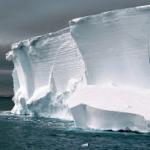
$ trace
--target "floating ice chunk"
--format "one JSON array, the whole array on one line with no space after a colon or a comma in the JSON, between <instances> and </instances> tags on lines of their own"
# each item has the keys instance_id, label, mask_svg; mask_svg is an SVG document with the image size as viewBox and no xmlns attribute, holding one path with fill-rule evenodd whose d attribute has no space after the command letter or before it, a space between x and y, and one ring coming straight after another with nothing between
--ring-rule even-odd
<instances>
[{"instance_id":1,"label":"floating ice chunk","mask_svg":"<svg viewBox=\"0 0 150 150\"><path fill-rule=\"evenodd\" d=\"M88 143L85 143L80 146L82 147L88 147Z\"/></svg>"}]
</instances>

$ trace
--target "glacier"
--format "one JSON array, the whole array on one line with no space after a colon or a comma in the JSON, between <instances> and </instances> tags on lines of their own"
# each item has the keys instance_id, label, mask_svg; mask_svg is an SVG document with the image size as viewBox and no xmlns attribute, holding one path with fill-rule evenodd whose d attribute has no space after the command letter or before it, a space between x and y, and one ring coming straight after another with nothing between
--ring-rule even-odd
<instances>
[{"instance_id":1,"label":"glacier","mask_svg":"<svg viewBox=\"0 0 150 150\"><path fill-rule=\"evenodd\" d=\"M149 110L150 101L150 31L149 27L150 23L150 6L142 6L140 7L130 8L119 10L115 10L98 14L74 19L69 22L69 27L56 32L43 35L19 42L12 45L12 50L6 54L6 58L13 61L14 65L14 69L12 74L14 86L14 95L13 100L15 105L11 112L15 114L34 115L66 119L70 119L74 120L77 126L83 128L90 128L106 130L114 130L127 129L141 131L150 131L150 127L149 123L150 117L150 108Z\"/></svg>"}]
</instances>

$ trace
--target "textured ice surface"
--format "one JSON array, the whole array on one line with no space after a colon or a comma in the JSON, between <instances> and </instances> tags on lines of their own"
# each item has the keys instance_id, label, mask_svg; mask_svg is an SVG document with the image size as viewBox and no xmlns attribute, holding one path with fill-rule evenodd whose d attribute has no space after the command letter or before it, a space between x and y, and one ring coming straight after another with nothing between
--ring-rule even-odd
<instances>
[{"instance_id":1,"label":"textured ice surface","mask_svg":"<svg viewBox=\"0 0 150 150\"><path fill-rule=\"evenodd\" d=\"M81 18L70 21L71 33L77 44L81 52L87 68L88 78L88 84L99 84L104 83L109 81L113 82L118 85L148 88L150 88L150 51L149 47L150 43L150 9L148 5L144 7L140 7L121 10L111 11L96 15Z\"/></svg>"},{"instance_id":2,"label":"textured ice surface","mask_svg":"<svg viewBox=\"0 0 150 150\"><path fill-rule=\"evenodd\" d=\"M69 107L74 107L80 104L84 104L98 108L112 111L116 111L136 114L144 116L148 120L150 120L150 111L149 107L150 103L149 99L150 99L150 55L150 31L149 27L150 23L150 6L145 6L143 7L139 7L121 10L112 11L96 15L81 18L70 21L70 25L71 33L78 46L83 58L87 72L87 80L88 86L81 90L74 93L68 101Z\"/></svg>"},{"instance_id":3,"label":"textured ice surface","mask_svg":"<svg viewBox=\"0 0 150 150\"><path fill-rule=\"evenodd\" d=\"M19 114L25 114L30 112L33 113L42 114L51 116L53 113L54 117L59 111L64 111L65 106L62 106L62 100L72 92L74 85L78 82L84 78L84 74L85 70L84 67L84 63L77 46L71 36L68 28L63 30L62 30L55 33L51 33L46 35L37 37L17 43L13 44L12 47L13 52L10 52L7 56L8 59L13 59L14 65L13 77L14 83L14 91L15 95L14 98L15 106L12 111L13 112Z\"/></svg>"},{"instance_id":4,"label":"textured ice surface","mask_svg":"<svg viewBox=\"0 0 150 150\"><path fill-rule=\"evenodd\" d=\"M22 114L34 114L48 117L65 118L70 114L70 110L76 110L77 106L78 105L85 104L87 109L82 113L87 113L93 120L97 120L97 125L92 121L97 128L108 129L112 129L111 123L118 127L118 129L125 128L129 121L128 128L134 129L134 123L137 130L144 130L146 124L144 122L150 119L150 63L150 6L140 7L132 8L107 12L101 14L74 19L70 23L70 27L57 32L33 38L12 45L12 51L7 54L7 59L13 59L14 65L13 77L14 83L14 98L15 106L12 111L13 113ZM100 125L99 111L108 113L105 120L105 114L102 118L104 125ZM114 116L112 114L121 116L108 121L106 119ZM75 118L75 120L79 126L81 119ZM88 120L85 120L84 127L89 126ZM82 114L78 117L84 118L84 114ZM90 107L97 107L97 111ZM120 118L123 117L122 122L120 125ZM105 127L106 123L110 124ZM74 113L81 114L75 111Z\"/></svg>"},{"instance_id":5,"label":"textured ice surface","mask_svg":"<svg viewBox=\"0 0 150 150\"><path fill-rule=\"evenodd\" d=\"M147 123L143 116L142 116L135 114L121 112L111 111L100 109L95 108L84 104L81 104L71 109L71 111L75 120L77 127L84 128L91 128L96 129L109 130L111 129L115 131L121 130L125 130L140 131L145 132L149 130L147 124Z\"/></svg>"}]
</instances>

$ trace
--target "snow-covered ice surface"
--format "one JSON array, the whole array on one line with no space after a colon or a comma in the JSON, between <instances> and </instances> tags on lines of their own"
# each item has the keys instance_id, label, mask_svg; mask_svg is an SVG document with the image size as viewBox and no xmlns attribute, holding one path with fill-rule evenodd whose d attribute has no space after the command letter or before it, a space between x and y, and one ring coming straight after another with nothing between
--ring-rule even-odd
<instances>
[{"instance_id":1,"label":"snow-covered ice surface","mask_svg":"<svg viewBox=\"0 0 150 150\"><path fill-rule=\"evenodd\" d=\"M69 22L70 27L57 32L48 34L41 36L32 38L12 45L12 50L7 55L7 59L11 60L12 59L14 63L13 77L14 83L14 98L15 106L12 111L13 113L20 114L34 114L47 117L52 117L69 119L71 117L70 110L73 112L73 118L79 127L88 127L102 129L113 129L111 128L123 129L130 128L132 131L136 129L142 131L149 130L147 124L150 119L150 40L150 6L143 6L141 7L131 8L106 12L96 15L74 19ZM120 117L114 117L114 119L107 121L108 118L113 118L114 115ZM83 120L81 117L84 118L84 125L79 126ZM101 112L109 115L104 115L101 119ZM85 113L91 121L85 119ZM82 109L81 113L79 113L77 108ZM76 117L75 114L81 114ZM101 125L101 121L105 123ZM123 124L119 122L123 120ZM114 127L110 125L114 123Z\"/></svg>"},{"instance_id":2,"label":"snow-covered ice surface","mask_svg":"<svg viewBox=\"0 0 150 150\"><path fill-rule=\"evenodd\" d=\"M89 85L81 89L77 89L75 93L73 93L67 101L67 105L68 104L70 108L74 107L80 104L86 104L86 105L98 108L107 110L123 112L127 112L141 115L145 117L145 119L150 120L150 107L149 109L150 101L149 103L150 95L150 90L140 89L136 89L121 87L116 87L112 85L103 85L105 86L99 85Z\"/></svg>"}]
</instances>

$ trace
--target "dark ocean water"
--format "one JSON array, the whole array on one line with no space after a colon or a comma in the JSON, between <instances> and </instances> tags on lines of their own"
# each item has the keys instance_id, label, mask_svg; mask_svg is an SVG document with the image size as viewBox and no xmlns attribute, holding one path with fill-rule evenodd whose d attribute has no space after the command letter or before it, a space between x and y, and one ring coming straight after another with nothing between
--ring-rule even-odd
<instances>
[{"instance_id":1,"label":"dark ocean water","mask_svg":"<svg viewBox=\"0 0 150 150\"><path fill-rule=\"evenodd\" d=\"M85 131L80 129L76 129L73 122L62 121L56 119L34 118L14 116L3 112L1 112L0 119L0 150L80 150L84 149L91 150L107 150L126 149L141 150L146 149L144 150L150 149L150 134L130 133L109 132L91 131ZM88 143L88 147L81 146L86 143Z\"/></svg>"},{"instance_id":2,"label":"dark ocean water","mask_svg":"<svg viewBox=\"0 0 150 150\"><path fill-rule=\"evenodd\" d=\"M150 133L143 133L121 132L115 132L87 130L83 130L75 128L74 122L64 121L56 119L37 118L33 118L25 116L16 116L12 115L8 112L1 111L0 114L0 150L129 150L146 150L150 149Z\"/></svg>"},{"instance_id":3,"label":"dark ocean water","mask_svg":"<svg viewBox=\"0 0 150 150\"><path fill-rule=\"evenodd\" d=\"M12 97L0 97L0 111L9 110L11 110L13 108L14 104L12 100L11 101Z\"/></svg>"}]
</instances>

